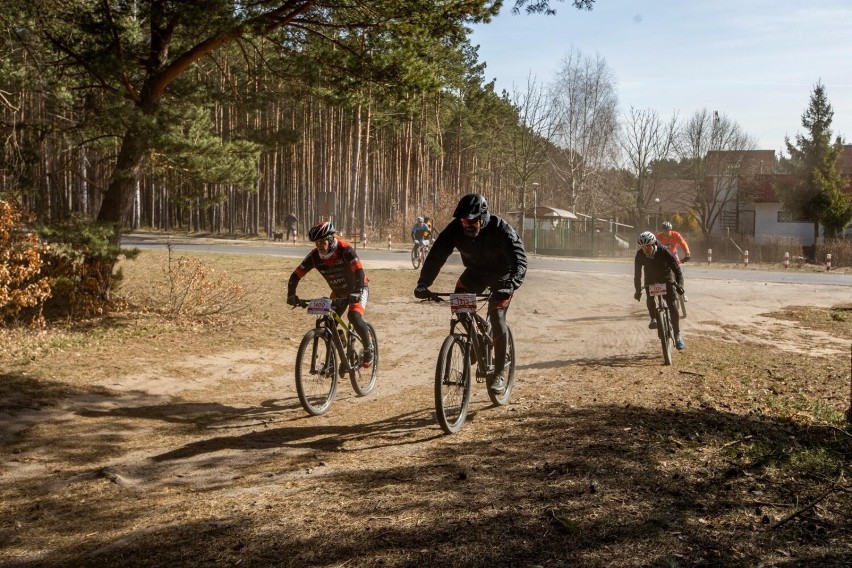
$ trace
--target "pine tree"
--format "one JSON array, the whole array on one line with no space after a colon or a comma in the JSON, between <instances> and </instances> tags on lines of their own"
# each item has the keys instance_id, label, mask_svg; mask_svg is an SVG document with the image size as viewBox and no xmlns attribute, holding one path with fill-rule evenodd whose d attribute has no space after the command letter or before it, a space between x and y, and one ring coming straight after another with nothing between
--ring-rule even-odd
<instances>
[{"instance_id":1,"label":"pine tree","mask_svg":"<svg viewBox=\"0 0 852 568\"><path fill-rule=\"evenodd\" d=\"M785 141L790 158L789 165L796 181L791 187L782 189L781 197L785 207L814 224L814 243L819 239L819 225L823 226L824 237L828 240L838 238L852 219L852 199L841 191L848 182L842 177L837 163L843 151L843 143L840 135L832 141L831 127L833 111L827 97L824 85L818 83L813 90L808 107L802 117L802 124L807 133L797 135L795 146L789 139Z\"/></svg>"}]
</instances>

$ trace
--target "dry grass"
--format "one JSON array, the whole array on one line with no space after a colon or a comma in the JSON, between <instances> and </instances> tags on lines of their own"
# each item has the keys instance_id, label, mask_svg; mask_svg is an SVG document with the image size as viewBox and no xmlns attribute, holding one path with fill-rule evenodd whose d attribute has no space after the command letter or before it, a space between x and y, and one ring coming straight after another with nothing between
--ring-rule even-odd
<instances>
[{"instance_id":1,"label":"dry grass","mask_svg":"<svg viewBox=\"0 0 852 568\"><path fill-rule=\"evenodd\" d=\"M307 321L283 305L284 284L296 261L243 256L204 257L237 278L258 300L239 316L212 324L166 321L152 315L149 297L163 256L147 252L125 268L131 311L113 317L44 331L6 330L2 337L0 513L0 564L11 566L755 566L848 566L852 558L851 435L841 416L849 402L849 355L820 357L769 350L765 346L695 338L674 367L659 367L657 354L555 362L547 366L520 366L518 388L509 407L492 409L478 391L469 424L456 436L440 436L432 415L431 386L399 388L392 396L359 398L343 392L328 415L307 419L290 387L281 385ZM375 270L370 272L372 298L390 298L369 314L378 329L393 329L395 296L411 287L412 271ZM849 339L850 322L804 306L774 314ZM388 367L412 372L392 357L399 338L379 334ZM313 280L299 294L323 289Z\"/></svg>"}]
</instances>

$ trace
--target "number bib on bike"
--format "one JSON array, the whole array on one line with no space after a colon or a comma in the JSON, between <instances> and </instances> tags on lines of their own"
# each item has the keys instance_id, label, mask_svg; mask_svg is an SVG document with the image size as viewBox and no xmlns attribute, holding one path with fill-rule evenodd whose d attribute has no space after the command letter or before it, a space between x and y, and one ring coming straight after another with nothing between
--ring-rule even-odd
<instances>
[{"instance_id":1,"label":"number bib on bike","mask_svg":"<svg viewBox=\"0 0 852 568\"><path fill-rule=\"evenodd\" d=\"M454 293L450 295L450 305L452 313L475 313L477 310L477 299L475 294L467 293Z\"/></svg>"},{"instance_id":2,"label":"number bib on bike","mask_svg":"<svg viewBox=\"0 0 852 568\"><path fill-rule=\"evenodd\" d=\"M651 296L658 296L667 294L667 285L664 283L658 283L656 284L650 284L648 287L648 294Z\"/></svg>"},{"instance_id":3,"label":"number bib on bike","mask_svg":"<svg viewBox=\"0 0 852 568\"><path fill-rule=\"evenodd\" d=\"M307 308L307 313L313 315L324 315L328 314L331 309L332 302L330 298L318 298L310 301Z\"/></svg>"}]
</instances>

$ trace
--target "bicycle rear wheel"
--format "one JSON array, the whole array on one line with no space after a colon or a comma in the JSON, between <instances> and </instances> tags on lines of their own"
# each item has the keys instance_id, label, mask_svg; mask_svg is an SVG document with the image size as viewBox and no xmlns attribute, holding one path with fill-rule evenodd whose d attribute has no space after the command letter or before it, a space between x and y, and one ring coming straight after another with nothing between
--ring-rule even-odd
<instances>
[{"instance_id":1,"label":"bicycle rear wheel","mask_svg":"<svg viewBox=\"0 0 852 568\"><path fill-rule=\"evenodd\" d=\"M668 309L662 308L658 310L658 335L660 339L663 353L663 357L665 365L672 365L672 347L670 339L672 335L672 328Z\"/></svg>"},{"instance_id":2,"label":"bicycle rear wheel","mask_svg":"<svg viewBox=\"0 0 852 568\"><path fill-rule=\"evenodd\" d=\"M414 269L419 269L421 262L420 251L420 247L416 246L411 253L411 259Z\"/></svg>"},{"instance_id":3,"label":"bicycle rear wheel","mask_svg":"<svg viewBox=\"0 0 852 568\"><path fill-rule=\"evenodd\" d=\"M350 381L354 390L358 396L364 396L370 393L376 385L379 365L379 355L378 344L376 334L372 325L367 322L367 326L373 347L373 361L370 368L362 368L364 346L360 338L357 333L353 333L353 342L350 348L351 350L349 354L350 364L354 366L354 369L350 371Z\"/></svg>"},{"instance_id":4,"label":"bicycle rear wheel","mask_svg":"<svg viewBox=\"0 0 852 568\"><path fill-rule=\"evenodd\" d=\"M515 380L515 365L516 357L512 331L508 328L506 360L504 371L504 377L506 381L506 389L501 393L495 393L491 391L489 381L488 395L493 404L501 406L508 403Z\"/></svg>"},{"instance_id":5,"label":"bicycle rear wheel","mask_svg":"<svg viewBox=\"0 0 852 568\"><path fill-rule=\"evenodd\" d=\"M451 434L460 430L465 421L469 406L471 387L471 370L467 355L467 347L462 337L451 335L444 340L438 358L435 377L435 400L437 421L445 433Z\"/></svg>"},{"instance_id":6,"label":"bicycle rear wheel","mask_svg":"<svg viewBox=\"0 0 852 568\"><path fill-rule=\"evenodd\" d=\"M296 360L295 376L297 393L301 404L308 413L314 416L324 414L330 407L336 393L338 374L334 347L329 338L327 330L321 329L314 329L307 332L298 349Z\"/></svg>"}]
</instances>

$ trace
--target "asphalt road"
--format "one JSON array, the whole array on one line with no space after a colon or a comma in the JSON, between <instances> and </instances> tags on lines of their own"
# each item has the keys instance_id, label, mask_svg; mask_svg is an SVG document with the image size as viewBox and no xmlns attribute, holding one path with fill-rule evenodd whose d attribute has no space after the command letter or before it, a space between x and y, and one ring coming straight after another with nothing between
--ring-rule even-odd
<instances>
[{"instance_id":1,"label":"asphalt road","mask_svg":"<svg viewBox=\"0 0 852 568\"><path fill-rule=\"evenodd\" d=\"M303 258L310 250L310 246L275 243L259 243L255 241L223 240L218 239L177 237L171 238L159 235L129 234L122 237L122 246L126 248L151 249L164 249L170 241L173 250L231 254L243 254ZM827 272L811 272L764 270L752 266L747 268L711 268L701 263L690 263L684 266L689 279L727 280L847 286L852 287L852 275ZM632 275L632 257L621 259L588 259L552 257L529 255L529 269L621 275L628 273ZM399 249L358 248L358 254L365 261L376 260L409 263L410 249ZM460 264L460 257L453 253L447 264Z\"/></svg>"}]
</instances>

